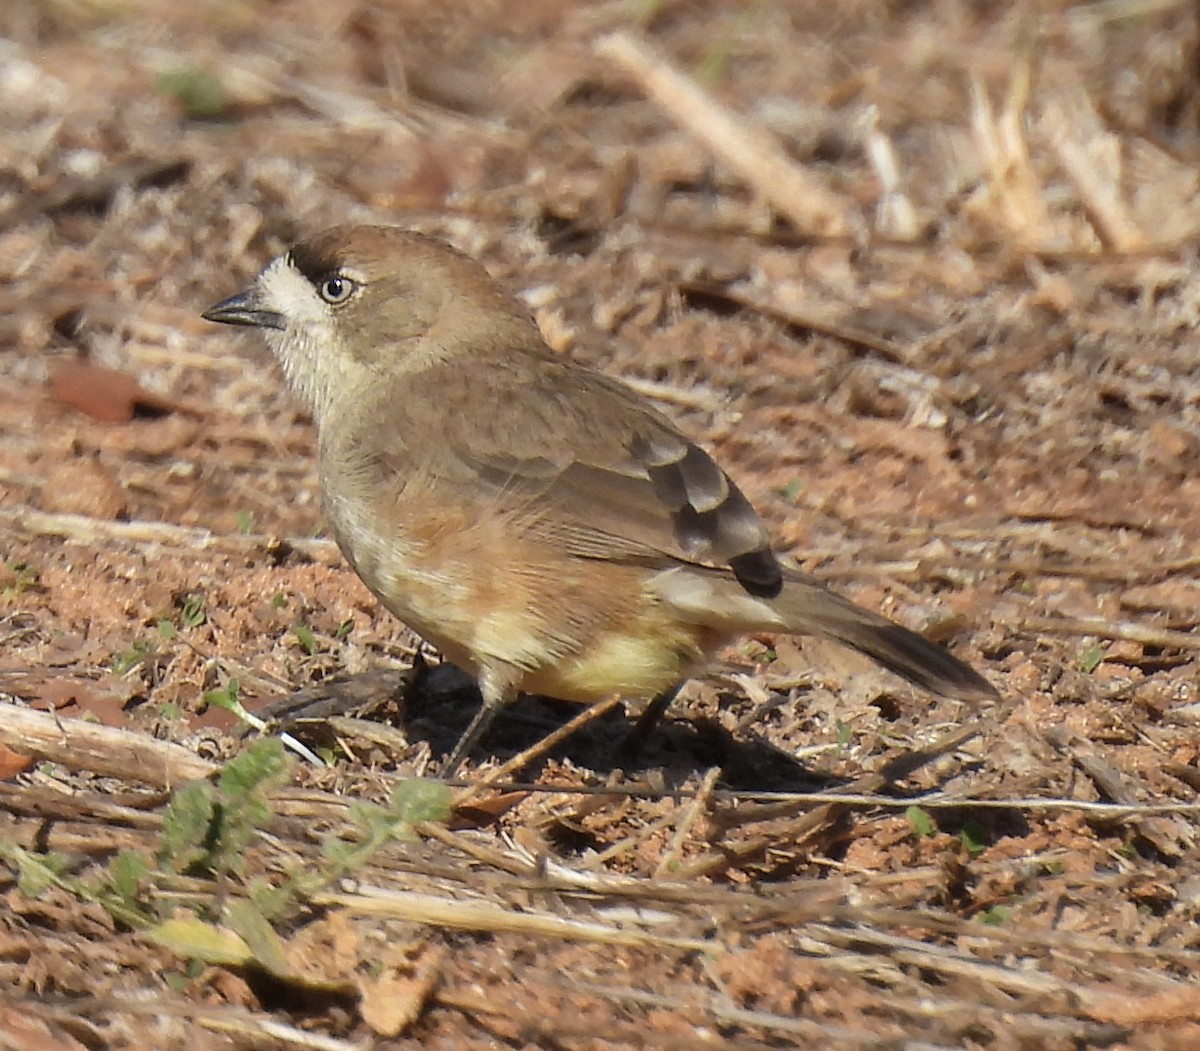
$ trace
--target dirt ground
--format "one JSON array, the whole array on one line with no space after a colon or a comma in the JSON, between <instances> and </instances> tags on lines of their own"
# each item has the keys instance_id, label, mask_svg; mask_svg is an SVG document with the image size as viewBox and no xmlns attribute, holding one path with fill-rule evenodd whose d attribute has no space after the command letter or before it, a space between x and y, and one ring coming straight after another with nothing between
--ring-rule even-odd
<instances>
[{"instance_id":1,"label":"dirt ground","mask_svg":"<svg viewBox=\"0 0 1200 1051\"><path fill-rule=\"evenodd\" d=\"M7 0L0 8L0 1029L0 1048L481 1048L1190 1049L1200 1046L1200 632L1200 168L1200 6L1179 0L873 3L647 0L422 3L417 0ZM502 716L467 768L451 813L435 785L412 802L475 710L473 689L429 651L377 605L324 536L311 427L260 342L199 319L297 236L346 219L396 223L450 239L525 299L554 349L624 377L715 452L767 518L783 552L857 600L944 642L997 685L1003 700L980 711L926 695L830 644L749 638L685 691L634 764L614 759L637 707L613 709L522 770L500 765L579 712L532 697ZM235 698L317 752L326 765L279 757L222 704ZM212 779L239 752L262 767Z\"/></svg>"}]
</instances>

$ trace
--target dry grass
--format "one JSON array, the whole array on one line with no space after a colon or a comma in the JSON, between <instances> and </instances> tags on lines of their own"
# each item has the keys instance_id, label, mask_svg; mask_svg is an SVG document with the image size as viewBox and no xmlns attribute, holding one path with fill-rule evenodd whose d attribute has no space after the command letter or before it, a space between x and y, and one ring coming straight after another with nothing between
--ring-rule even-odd
<instances>
[{"instance_id":1,"label":"dry grass","mask_svg":"<svg viewBox=\"0 0 1200 1051\"><path fill-rule=\"evenodd\" d=\"M1200 29L1195 5L1180 2L876 5L542 0L528 5L127 0L10 0L0 11L0 743L4 916L0 921L0 1045L45 1047L465 1047L1193 1048L1200 1039L1196 921L1200 563L1199 177ZM420 822L341 872L321 844L370 838L358 800L387 800L395 782L430 772L469 718L474 698L449 669L408 675L418 643L378 608L322 537L310 429L259 349L197 319L297 234L348 218L398 222L454 240L526 297L552 347L625 376L715 449L769 518L782 547L862 601L947 641L998 684L1004 703L979 713L920 695L829 646L748 639L710 679L691 684L635 769L613 769L627 717L611 711L523 768L503 763L565 722L562 706L531 700L502 720L468 775L449 823ZM270 808L247 847L202 870L175 871L160 849L173 821L169 794L244 748L233 717L202 699L229 695L231 691L330 759L262 789ZM208 920L249 947L239 963L147 937L149 914ZM329 877L295 892L265 931L246 920L247 903L300 873ZM104 891L120 851L155 861L121 913Z\"/></svg>"}]
</instances>

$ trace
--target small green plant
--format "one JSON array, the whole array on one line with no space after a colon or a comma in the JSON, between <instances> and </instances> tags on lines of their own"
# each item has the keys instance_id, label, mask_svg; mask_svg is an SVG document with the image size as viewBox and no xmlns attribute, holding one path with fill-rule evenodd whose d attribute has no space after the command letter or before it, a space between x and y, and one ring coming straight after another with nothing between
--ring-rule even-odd
<instances>
[{"instance_id":1,"label":"small green plant","mask_svg":"<svg viewBox=\"0 0 1200 1051\"><path fill-rule=\"evenodd\" d=\"M155 88L158 93L174 100L189 119L211 120L224 115L231 108L228 94L219 78L207 70L196 68L186 68L163 73L156 79Z\"/></svg>"},{"instance_id":2,"label":"small green plant","mask_svg":"<svg viewBox=\"0 0 1200 1051\"><path fill-rule=\"evenodd\" d=\"M118 676L124 676L138 668L157 652L154 644L146 640L135 640L128 651L113 656L112 666L113 672Z\"/></svg>"},{"instance_id":3,"label":"small green plant","mask_svg":"<svg viewBox=\"0 0 1200 1051\"><path fill-rule=\"evenodd\" d=\"M240 718L244 718L245 709L240 700L240 683L236 677L230 677L224 687L215 690L205 691L202 696L203 704L208 705L215 705L230 711Z\"/></svg>"},{"instance_id":4,"label":"small green plant","mask_svg":"<svg viewBox=\"0 0 1200 1051\"><path fill-rule=\"evenodd\" d=\"M38 591L43 590L38 570L27 563L20 561L11 561L5 564L13 577L2 589L3 596L17 596L29 591Z\"/></svg>"},{"instance_id":5,"label":"small green plant","mask_svg":"<svg viewBox=\"0 0 1200 1051\"><path fill-rule=\"evenodd\" d=\"M971 856L982 853L988 845L988 839L986 831L980 823L973 821L966 821L962 827L959 834L960 841Z\"/></svg>"},{"instance_id":6,"label":"small green plant","mask_svg":"<svg viewBox=\"0 0 1200 1051\"><path fill-rule=\"evenodd\" d=\"M292 630L299 644L308 656L315 656L321 652L321 648L313 631L306 624L298 623L293 626Z\"/></svg>"},{"instance_id":7,"label":"small green plant","mask_svg":"<svg viewBox=\"0 0 1200 1051\"><path fill-rule=\"evenodd\" d=\"M707 49L695 71L695 78L705 85L716 85L728 77L736 49L736 40L732 35L723 38Z\"/></svg>"},{"instance_id":8,"label":"small green plant","mask_svg":"<svg viewBox=\"0 0 1200 1051\"><path fill-rule=\"evenodd\" d=\"M180 608L180 627L189 629L201 626L206 622L205 601L203 594L197 593L189 593L183 598Z\"/></svg>"},{"instance_id":9,"label":"small green plant","mask_svg":"<svg viewBox=\"0 0 1200 1051\"><path fill-rule=\"evenodd\" d=\"M1079 659L1080 668L1087 674L1091 674L1103 661L1106 654L1106 647L1099 643L1094 643L1086 649Z\"/></svg>"},{"instance_id":10,"label":"small green plant","mask_svg":"<svg viewBox=\"0 0 1200 1051\"><path fill-rule=\"evenodd\" d=\"M154 918L143 902L143 894L151 876L151 860L144 854L136 850L121 851L110 862L106 872L90 886L91 896L96 900L118 921L132 927L141 927Z\"/></svg>"},{"instance_id":11,"label":"small green plant","mask_svg":"<svg viewBox=\"0 0 1200 1051\"><path fill-rule=\"evenodd\" d=\"M441 782L422 779L410 779L396 784L386 806L363 802L352 803L349 812L350 821L364 834L356 842L328 836L321 843L322 855L330 865L319 874L317 886L322 886L341 878L365 864L379 848L392 838L407 836L412 825L425 821L444 820L449 813L450 797L448 788Z\"/></svg>"},{"instance_id":12,"label":"small green plant","mask_svg":"<svg viewBox=\"0 0 1200 1051\"><path fill-rule=\"evenodd\" d=\"M282 883L273 884L264 879L254 879L245 886L245 896L231 899L216 922L198 916L169 918L148 932L154 940L179 954L217 964L256 966L282 979L304 983L306 978L292 970L286 959L285 946L274 925L295 912L307 898L366 865L378 850L393 838L406 838L415 822L446 819L451 803L449 788L438 782L415 779L397 784L387 807L358 802L350 807L349 816L355 830L350 840L328 835L321 843L322 863L314 867L292 866ZM188 827L194 830L200 826L189 818Z\"/></svg>"},{"instance_id":13,"label":"small green plant","mask_svg":"<svg viewBox=\"0 0 1200 1051\"><path fill-rule=\"evenodd\" d=\"M1004 905L996 904L988 908L979 914L980 922L988 926L1000 926L1010 918L1012 914L1012 908Z\"/></svg>"},{"instance_id":14,"label":"small green plant","mask_svg":"<svg viewBox=\"0 0 1200 1051\"><path fill-rule=\"evenodd\" d=\"M255 523L255 517L253 512L244 509L237 511L235 516L237 529L240 534L244 535L248 535L253 532Z\"/></svg>"},{"instance_id":15,"label":"small green plant","mask_svg":"<svg viewBox=\"0 0 1200 1051\"><path fill-rule=\"evenodd\" d=\"M905 809L905 815L912 826L915 833L921 837L934 837L938 832L938 827L932 816L919 806L912 805Z\"/></svg>"},{"instance_id":16,"label":"small green plant","mask_svg":"<svg viewBox=\"0 0 1200 1051\"><path fill-rule=\"evenodd\" d=\"M802 480L798 478L790 481L785 485L778 489L779 494L790 502L795 502L804 490L804 484Z\"/></svg>"},{"instance_id":17,"label":"small green plant","mask_svg":"<svg viewBox=\"0 0 1200 1051\"><path fill-rule=\"evenodd\" d=\"M60 884L69 864L69 858L56 852L49 852L38 854L14 847L4 855L16 864L17 870L17 886L21 893L30 898L37 898L52 886Z\"/></svg>"},{"instance_id":18,"label":"small green plant","mask_svg":"<svg viewBox=\"0 0 1200 1051\"><path fill-rule=\"evenodd\" d=\"M839 719L835 721L835 727L836 739L839 753L844 754L851 744L853 737L853 729L851 724Z\"/></svg>"},{"instance_id":19,"label":"small green plant","mask_svg":"<svg viewBox=\"0 0 1200 1051\"><path fill-rule=\"evenodd\" d=\"M286 981L311 981L290 969L278 925L300 912L310 896L360 869L391 839L409 837L416 822L444 820L450 811L451 792L443 783L417 779L397 783L386 805L358 802L349 807L349 835L324 837L316 860L285 855L270 871L283 872L272 881L264 877L245 878L250 849L274 820L273 794L290 780L293 761L276 738L257 740L223 767L215 779L187 783L174 791L166 807L157 843L148 849L116 853L99 874L89 877L73 876L68 858L54 852L36 853L0 838L0 859L14 870L19 891L34 898L55 887L101 905L119 924L140 931L189 962L173 979L180 986L199 973L199 963L257 967Z\"/></svg>"}]
</instances>

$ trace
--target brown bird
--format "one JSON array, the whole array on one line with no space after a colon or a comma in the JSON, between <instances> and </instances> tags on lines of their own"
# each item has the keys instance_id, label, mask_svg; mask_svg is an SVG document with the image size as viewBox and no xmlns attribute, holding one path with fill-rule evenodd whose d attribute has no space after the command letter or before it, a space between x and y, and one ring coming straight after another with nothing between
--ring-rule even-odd
<instances>
[{"instance_id":1,"label":"brown bird","mask_svg":"<svg viewBox=\"0 0 1200 1051\"><path fill-rule=\"evenodd\" d=\"M385 607L478 679L484 703L446 763L454 771L500 710L524 691L589 704L612 695L664 699L716 649L743 632L773 632L834 638L931 692L971 701L996 697L989 683L939 645L826 589L818 580L780 563L761 518L727 474L669 420L621 382L550 352L528 312L471 258L436 240L396 228L340 225L297 245L270 263L247 290L204 312L210 321L258 327L318 426L321 485L328 517L344 557Z\"/></svg>"}]
</instances>

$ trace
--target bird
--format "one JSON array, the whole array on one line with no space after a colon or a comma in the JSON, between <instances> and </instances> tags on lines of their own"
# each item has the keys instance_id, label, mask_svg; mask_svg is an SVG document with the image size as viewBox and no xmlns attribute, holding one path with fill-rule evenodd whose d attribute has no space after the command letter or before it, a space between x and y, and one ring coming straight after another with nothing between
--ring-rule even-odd
<instances>
[{"instance_id":1,"label":"bird","mask_svg":"<svg viewBox=\"0 0 1200 1051\"><path fill-rule=\"evenodd\" d=\"M747 632L832 638L932 693L974 703L999 696L989 681L939 644L841 596L776 553L764 521L726 471L666 415L619 379L550 350L529 311L477 261L444 242L397 226L338 225L301 241L268 263L247 288L204 311L205 320L258 329L317 426L319 479L327 521L345 559L384 607L477 680L483 703L445 762L444 773L456 773L500 711L525 692L589 705L616 695L664 709L680 683L702 672L714 652Z\"/></svg>"}]
</instances>

